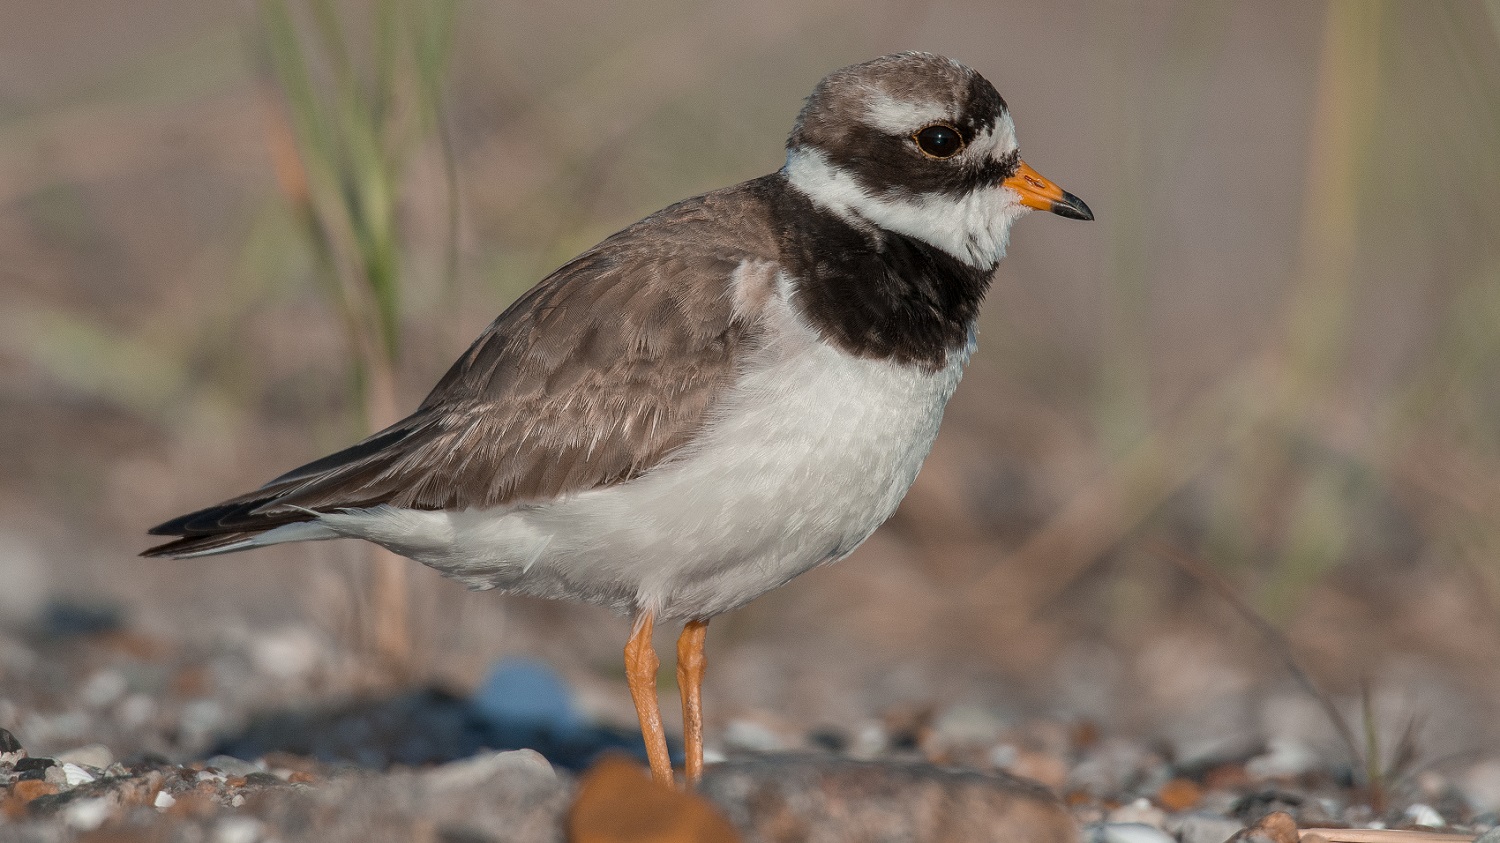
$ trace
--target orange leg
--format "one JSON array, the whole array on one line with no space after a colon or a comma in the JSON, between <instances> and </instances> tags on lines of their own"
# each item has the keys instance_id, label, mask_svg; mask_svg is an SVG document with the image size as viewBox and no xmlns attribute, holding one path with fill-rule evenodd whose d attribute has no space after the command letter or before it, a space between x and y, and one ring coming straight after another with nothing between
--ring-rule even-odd
<instances>
[{"instance_id":1,"label":"orange leg","mask_svg":"<svg viewBox=\"0 0 1500 843\"><path fill-rule=\"evenodd\" d=\"M637 616L634 628L624 652L627 679L644 738L653 779L663 784L672 785L674 780L656 692L656 684L659 661L652 643L654 619L650 612L644 611Z\"/></svg>"},{"instance_id":2,"label":"orange leg","mask_svg":"<svg viewBox=\"0 0 1500 843\"><path fill-rule=\"evenodd\" d=\"M694 620L687 623L678 640L677 649L677 673L683 708L686 783L688 788L694 788L701 779L703 768L703 742L701 688L705 667L704 647L708 620Z\"/></svg>"}]
</instances>

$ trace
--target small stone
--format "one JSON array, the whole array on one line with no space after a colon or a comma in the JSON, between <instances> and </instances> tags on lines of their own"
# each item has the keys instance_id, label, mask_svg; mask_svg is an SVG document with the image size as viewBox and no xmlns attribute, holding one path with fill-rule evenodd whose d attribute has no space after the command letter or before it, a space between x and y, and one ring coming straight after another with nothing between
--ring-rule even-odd
<instances>
[{"instance_id":1,"label":"small stone","mask_svg":"<svg viewBox=\"0 0 1500 843\"><path fill-rule=\"evenodd\" d=\"M1315 769L1321 762L1319 754L1307 744L1294 739L1279 737L1268 740L1268 752L1249 760L1245 766L1246 772L1253 778L1262 779L1294 777Z\"/></svg>"},{"instance_id":2,"label":"small stone","mask_svg":"<svg viewBox=\"0 0 1500 843\"><path fill-rule=\"evenodd\" d=\"M90 744L57 754L56 759L60 764L72 764L84 767L96 768L101 770L110 766L114 760L113 754L109 748L101 744Z\"/></svg>"},{"instance_id":3,"label":"small stone","mask_svg":"<svg viewBox=\"0 0 1500 843\"><path fill-rule=\"evenodd\" d=\"M1131 825L1136 824L1147 825L1160 830L1164 826L1165 812L1151 804L1149 800L1142 798L1109 812L1107 819L1107 825Z\"/></svg>"},{"instance_id":4,"label":"small stone","mask_svg":"<svg viewBox=\"0 0 1500 843\"><path fill-rule=\"evenodd\" d=\"M122 726L129 730L136 730L142 728L156 716L158 708L155 700L148 695L138 693L126 696L115 710L115 717Z\"/></svg>"},{"instance_id":5,"label":"small stone","mask_svg":"<svg viewBox=\"0 0 1500 843\"><path fill-rule=\"evenodd\" d=\"M1448 825L1443 817L1431 806L1421 803L1416 803L1409 806L1404 813L1405 818L1414 825L1439 828Z\"/></svg>"},{"instance_id":6,"label":"small stone","mask_svg":"<svg viewBox=\"0 0 1500 843\"><path fill-rule=\"evenodd\" d=\"M19 760L15 763L14 768L17 772L23 772L35 770L43 770L56 764L56 762L53 758L45 757L27 757Z\"/></svg>"},{"instance_id":7,"label":"small stone","mask_svg":"<svg viewBox=\"0 0 1500 843\"><path fill-rule=\"evenodd\" d=\"M292 680L311 675L323 661L324 648L319 637L314 631L302 626L289 626L257 635L250 644L250 658L259 672L280 680Z\"/></svg>"},{"instance_id":8,"label":"small stone","mask_svg":"<svg viewBox=\"0 0 1500 843\"><path fill-rule=\"evenodd\" d=\"M946 710L933 721L930 741L934 749L944 750L965 747L983 747L992 745L999 739L1005 728L1004 720L991 708L972 705L959 705Z\"/></svg>"},{"instance_id":9,"label":"small stone","mask_svg":"<svg viewBox=\"0 0 1500 843\"><path fill-rule=\"evenodd\" d=\"M1175 839L1157 827L1142 823L1121 823L1107 822L1090 825L1083 830L1082 840L1086 843L1176 843Z\"/></svg>"},{"instance_id":10,"label":"small stone","mask_svg":"<svg viewBox=\"0 0 1500 843\"><path fill-rule=\"evenodd\" d=\"M1267 814L1252 825L1242 830L1229 839L1226 843L1299 843L1298 825L1290 814L1278 811Z\"/></svg>"},{"instance_id":11,"label":"small stone","mask_svg":"<svg viewBox=\"0 0 1500 843\"><path fill-rule=\"evenodd\" d=\"M551 779L556 779L556 772L543 756L532 750L523 749L478 755L435 768L422 775L425 782L435 790L456 790L472 787L500 775L532 777L541 776Z\"/></svg>"},{"instance_id":12,"label":"small stone","mask_svg":"<svg viewBox=\"0 0 1500 843\"><path fill-rule=\"evenodd\" d=\"M885 729L879 723L869 722L856 731L852 741L848 748L848 755L855 759L864 760L873 759L883 754L889 747L889 742Z\"/></svg>"},{"instance_id":13,"label":"small stone","mask_svg":"<svg viewBox=\"0 0 1500 843\"><path fill-rule=\"evenodd\" d=\"M724 737L725 744L733 750L768 753L777 751L785 748L784 743L771 729L760 723L744 719L737 719L730 722L725 730Z\"/></svg>"},{"instance_id":14,"label":"small stone","mask_svg":"<svg viewBox=\"0 0 1500 843\"><path fill-rule=\"evenodd\" d=\"M621 843L625 841L657 841L677 843L711 842L728 843L741 839L736 831L713 805L696 793L684 792L652 780L638 764L622 756L606 754L580 780L577 794L566 820L567 838L574 843Z\"/></svg>"},{"instance_id":15,"label":"small stone","mask_svg":"<svg viewBox=\"0 0 1500 843\"><path fill-rule=\"evenodd\" d=\"M1173 834L1183 843L1223 843L1243 828L1241 823L1216 815L1204 813L1194 813L1175 818L1169 818L1165 830Z\"/></svg>"},{"instance_id":16,"label":"small stone","mask_svg":"<svg viewBox=\"0 0 1500 843\"><path fill-rule=\"evenodd\" d=\"M164 790L160 790L156 795L153 801L153 806L160 810L165 810L174 806L177 801L171 794Z\"/></svg>"},{"instance_id":17,"label":"small stone","mask_svg":"<svg viewBox=\"0 0 1500 843\"><path fill-rule=\"evenodd\" d=\"M1074 843L1078 832L1060 799L1036 783L1003 774L991 774L908 761L867 762L829 756L781 754L731 761L706 769L700 792L715 802L748 838L759 840L1024 840L1033 843Z\"/></svg>"},{"instance_id":18,"label":"small stone","mask_svg":"<svg viewBox=\"0 0 1500 843\"><path fill-rule=\"evenodd\" d=\"M10 731L0 727L0 753L19 753L23 751L20 743Z\"/></svg>"},{"instance_id":19,"label":"small stone","mask_svg":"<svg viewBox=\"0 0 1500 843\"><path fill-rule=\"evenodd\" d=\"M264 772L264 768L252 762L226 755L215 755L203 763L205 767L216 769L227 776L246 776L258 772Z\"/></svg>"},{"instance_id":20,"label":"small stone","mask_svg":"<svg viewBox=\"0 0 1500 843\"><path fill-rule=\"evenodd\" d=\"M1500 824L1487 831L1476 839L1473 843L1500 843Z\"/></svg>"},{"instance_id":21,"label":"small stone","mask_svg":"<svg viewBox=\"0 0 1500 843\"><path fill-rule=\"evenodd\" d=\"M62 767L57 765L47 767L44 771L43 780L61 789L67 788L67 777Z\"/></svg>"},{"instance_id":22,"label":"small stone","mask_svg":"<svg viewBox=\"0 0 1500 843\"><path fill-rule=\"evenodd\" d=\"M95 673L86 680L77 692L86 706L96 709L102 709L112 704L125 694L128 688L127 680L118 670L104 669Z\"/></svg>"},{"instance_id":23,"label":"small stone","mask_svg":"<svg viewBox=\"0 0 1500 843\"><path fill-rule=\"evenodd\" d=\"M1478 813L1500 811L1500 761L1491 760L1478 763L1472 766L1457 778L1457 786L1472 809Z\"/></svg>"},{"instance_id":24,"label":"small stone","mask_svg":"<svg viewBox=\"0 0 1500 843\"><path fill-rule=\"evenodd\" d=\"M69 788L95 781L95 777L88 771L79 765L72 763L63 763L62 770L66 783Z\"/></svg>"},{"instance_id":25,"label":"small stone","mask_svg":"<svg viewBox=\"0 0 1500 843\"><path fill-rule=\"evenodd\" d=\"M263 824L253 817L237 816L222 818L215 826L212 838L212 843L254 843L262 838Z\"/></svg>"},{"instance_id":26,"label":"small stone","mask_svg":"<svg viewBox=\"0 0 1500 843\"><path fill-rule=\"evenodd\" d=\"M1191 780L1179 777L1171 779L1157 791L1156 800L1165 810L1175 813L1188 810L1196 806L1203 799L1203 788Z\"/></svg>"},{"instance_id":27,"label":"small stone","mask_svg":"<svg viewBox=\"0 0 1500 843\"><path fill-rule=\"evenodd\" d=\"M522 658L506 658L497 663L471 698L472 708L491 725L507 729L532 730L563 737L581 734L587 726L587 719L577 709L571 690L563 678L544 662Z\"/></svg>"},{"instance_id":28,"label":"small stone","mask_svg":"<svg viewBox=\"0 0 1500 843\"><path fill-rule=\"evenodd\" d=\"M101 797L97 798L78 799L68 804L62 811L63 821L71 828L81 831L92 831L102 825L112 811L112 805L108 799Z\"/></svg>"},{"instance_id":29,"label":"small stone","mask_svg":"<svg viewBox=\"0 0 1500 843\"><path fill-rule=\"evenodd\" d=\"M22 780L13 785L11 791L13 797L19 799L23 804L41 796L56 794L60 790L54 783L36 780Z\"/></svg>"}]
</instances>

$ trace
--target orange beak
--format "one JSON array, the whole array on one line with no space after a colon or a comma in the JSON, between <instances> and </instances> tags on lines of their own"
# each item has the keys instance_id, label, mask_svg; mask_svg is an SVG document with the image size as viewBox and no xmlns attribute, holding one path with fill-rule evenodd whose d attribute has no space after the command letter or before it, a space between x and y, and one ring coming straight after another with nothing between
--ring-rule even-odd
<instances>
[{"instance_id":1,"label":"orange beak","mask_svg":"<svg viewBox=\"0 0 1500 843\"><path fill-rule=\"evenodd\" d=\"M1030 208L1047 211L1067 218L1083 220L1094 220L1092 212L1081 199L1065 191L1041 175L1022 160L1015 174L1004 180L1002 184L1018 193L1021 198L1021 204Z\"/></svg>"}]
</instances>

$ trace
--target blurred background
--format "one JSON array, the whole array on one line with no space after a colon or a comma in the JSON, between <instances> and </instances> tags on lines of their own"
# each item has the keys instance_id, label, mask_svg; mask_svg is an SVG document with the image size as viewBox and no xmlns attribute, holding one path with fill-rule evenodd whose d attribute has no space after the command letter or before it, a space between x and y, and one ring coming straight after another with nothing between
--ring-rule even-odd
<instances>
[{"instance_id":1,"label":"blurred background","mask_svg":"<svg viewBox=\"0 0 1500 843\"><path fill-rule=\"evenodd\" d=\"M347 696L400 681L472 689L497 658L542 658L567 679L591 717L633 723L619 662L627 623L596 609L469 593L410 563L402 581L356 545L318 543L189 562L138 559L148 526L260 484L413 408L448 365L510 300L582 248L671 201L775 170L802 98L833 68L906 48L946 53L982 71L1010 102L1026 160L1095 209L1090 225L1038 215L1019 223L982 319L981 345L924 472L897 516L856 553L712 624L706 697L710 738L795 746L820 730L857 741L865 726L974 710L1001 724L1046 717L1140 740L1187 758L1290 740L1330 758L1349 754L1320 705L1334 707L1389 755L1405 731L1421 758L1441 764L1500 752L1500 101L1500 2L853 2L849 0L387 3L7 0L0 8L0 630L0 724L37 746L101 739L120 752L179 749L260 707ZM232 698L166 738L65 716L93 704L48 687L46 637L93 624L115 629L138 665L113 696ZM399 672L384 670L370 620L402 592L411 613ZM1289 657L1324 694L1321 704L1285 665Z\"/></svg>"}]
</instances>

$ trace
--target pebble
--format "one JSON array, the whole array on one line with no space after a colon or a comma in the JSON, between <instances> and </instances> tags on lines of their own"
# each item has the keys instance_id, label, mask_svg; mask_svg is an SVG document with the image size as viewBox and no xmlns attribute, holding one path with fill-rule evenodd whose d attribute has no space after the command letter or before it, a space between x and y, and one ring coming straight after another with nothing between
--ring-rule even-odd
<instances>
[{"instance_id":1,"label":"pebble","mask_svg":"<svg viewBox=\"0 0 1500 843\"><path fill-rule=\"evenodd\" d=\"M173 807L177 801L172 795L165 790L158 791L153 801L153 806L160 810L164 810Z\"/></svg>"},{"instance_id":2,"label":"pebble","mask_svg":"<svg viewBox=\"0 0 1500 843\"><path fill-rule=\"evenodd\" d=\"M1240 822L1217 815L1202 813L1192 813L1169 818L1165 828L1183 843L1223 843L1243 828Z\"/></svg>"},{"instance_id":3,"label":"pebble","mask_svg":"<svg viewBox=\"0 0 1500 843\"><path fill-rule=\"evenodd\" d=\"M1491 760L1478 763L1468 768L1462 775L1457 778L1456 785L1470 806L1477 812L1485 812L1500 811L1500 761Z\"/></svg>"},{"instance_id":4,"label":"pebble","mask_svg":"<svg viewBox=\"0 0 1500 843\"><path fill-rule=\"evenodd\" d=\"M249 656L258 672L279 680L291 680L303 678L312 674L323 661L325 648L318 635L304 626L294 625L255 635L249 645Z\"/></svg>"},{"instance_id":5,"label":"pebble","mask_svg":"<svg viewBox=\"0 0 1500 843\"><path fill-rule=\"evenodd\" d=\"M136 693L126 697L115 710L115 716L121 726L128 730L137 730L147 725L156 715L158 708L156 701L148 694Z\"/></svg>"},{"instance_id":6,"label":"pebble","mask_svg":"<svg viewBox=\"0 0 1500 843\"><path fill-rule=\"evenodd\" d=\"M1163 828L1166 816L1165 812L1155 806L1148 800L1144 798L1140 798L1131 803L1120 807L1110 812L1107 817L1107 824L1136 825L1148 825L1158 829Z\"/></svg>"},{"instance_id":7,"label":"pebble","mask_svg":"<svg viewBox=\"0 0 1500 843\"><path fill-rule=\"evenodd\" d=\"M1416 803L1409 806L1404 813L1405 818L1414 825L1439 828L1447 825L1445 819L1431 806L1421 803Z\"/></svg>"},{"instance_id":8,"label":"pebble","mask_svg":"<svg viewBox=\"0 0 1500 843\"><path fill-rule=\"evenodd\" d=\"M581 733L588 725L584 716L577 710L572 693L565 681L547 664L532 659L510 658L499 661L471 698L472 708L493 725L504 727L543 730L555 736L565 737Z\"/></svg>"},{"instance_id":9,"label":"pebble","mask_svg":"<svg viewBox=\"0 0 1500 843\"><path fill-rule=\"evenodd\" d=\"M1081 838L1084 843L1177 843L1176 839L1154 826L1141 823L1119 823L1107 822L1092 824L1083 828Z\"/></svg>"},{"instance_id":10,"label":"pebble","mask_svg":"<svg viewBox=\"0 0 1500 843\"><path fill-rule=\"evenodd\" d=\"M94 781L96 777L87 770L75 763L64 763L61 767L65 782L69 788Z\"/></svg>"},{"instance_id":11,"label":"pebble","mask_svg":"<svg viewBox=\"0 0 1500 843\"><path fill-rule=\"evenodd\" d=\"M264 772L264 768L255 763L227 755L216 755L203 762L205 767L216 769L226 776L246 776L258 772Z\"/></svg>"},{"instance_id":12,"label":"pebble","mask_svg":"<svg viewBox=\"0 0 1500 843\"><path fill-rule=\"evenodd\" d=\"M542 776L555 781L556 772L548 761L540 754L532 750L518 750L486 753L443 765L424 773L423 778L428 785L438 790L459 790L473 787L498 775L519 775L529 778Z\"/></svg>"},{"instance_id":13,"label":"pebble","mask_svg":"<svg viewBox=\"0 0 1500 843\"><path fill-rule=\"evenodd\" d=\"M1317 768L1321 763L1320 757L1315 750L1299 740L1282 737L1274 737L1268 740L1268 752L1246 761L1245 770L1251 777L1258 779L1281 778L1298 776Z\"/></svg>"},{"instance_id":14,"label":"pebble","mask_svg":"<svg viewBox=\"0 0 1500 843\"><path fill-rule=\"evenodd\" d=\"M100 797L76 800L68 804L62 812L63 821L70 827L79 831L92 831L100 827L112 812L112 805L108 799Z\"/></svg>"},{"instance_id":15,"label":"pebble","mask_svg":"<svg viewBox=\"0 0 1500 843\"><path fill-rule=\"evenodd\" d=\"M96 709L102 709L112 704L123 696L128 689L126 677L117 670L105 669L96 672L87 679L77 692L86 706Z\"/></svg>"},{"instance_id":16,"label":"pebble","mask_svg":"<svg viewBox=\"0 0 1500 843\"><path fill-rule=\"evenodd\" d=\"M1005 722L992 708L974 705L961 705L949 708L936 718L932 726L931 741L939 748L945 749L972 746L983 747L993 745L1004 732Z\"/></svg>"},{"instance_id":17,"label":"pebble","mask_svg":"<svg viewBox=\"0 0 1500 843\"><path fill-rule=\"evenodd\" d=\"M56 759L58 763L103 769L108 767L114 762L114 756L109 748L101 744L89 744L57 754Z\"/></svg>"},{"instance_id":18,"label":"pebble","mask_svg":"<svg viewBox=\"0 0 1500 843\"><path fill-rule=\"evenodd\" d=\"M262 838L264 829L262 822L252 817L237 816L223 818L215 825L211 843L254 843Z\"/></svg>"},{"instance_id":19,"label":"pebble","mask_svg":"<svg viewBox=\"0 0 1500 843\"><path fill-rule=\"evenodd\" d=\"M855 732L848 749L848 756L857 759L874 759L886 751L889 746L889 740L883 727L877 723L871 722L865 724Z\"/></svg>"},{"instance_id":20,"label":"pebble","mask_svg":"<svg viewBox=\"0 0 1500 843\"><path fill-rule=\"evenodd\" d=\"M745 719L734 719L726 726L723 741L732 750L767 753L784 749L784 743L771 729L760 723Z\"/></svg>"}]
</instances>

